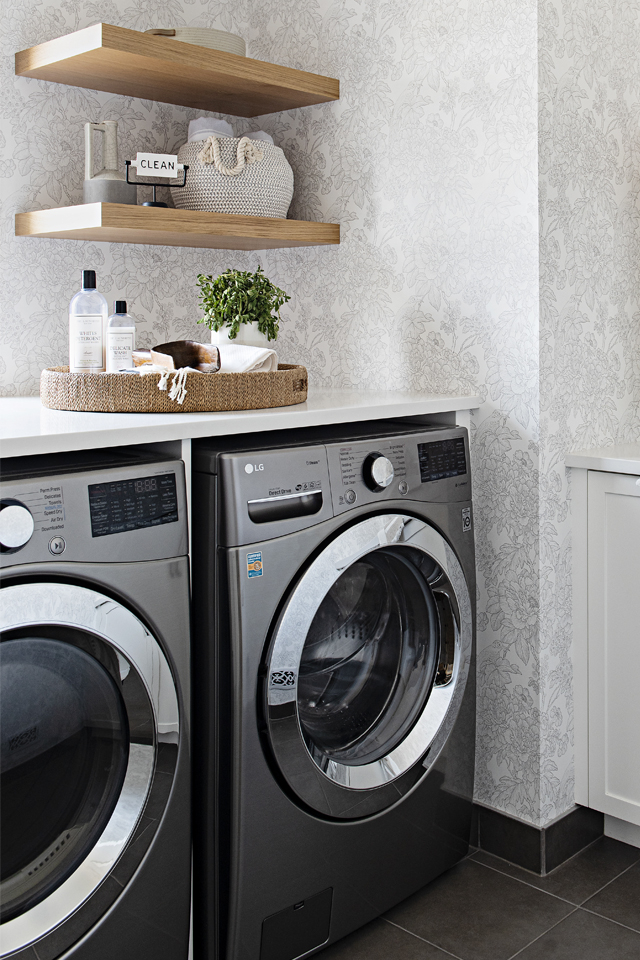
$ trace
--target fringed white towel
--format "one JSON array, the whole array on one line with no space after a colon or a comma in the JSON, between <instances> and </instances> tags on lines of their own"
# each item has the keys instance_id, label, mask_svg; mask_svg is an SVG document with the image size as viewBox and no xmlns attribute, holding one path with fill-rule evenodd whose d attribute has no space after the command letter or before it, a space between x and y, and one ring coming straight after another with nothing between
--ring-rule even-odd
<instances>
[{"instance_id":1,"label":"fringed white towel","mask_svg":"<svg viewBox=\"0 0 640 960\"><path fill-rule=\"evenodd\" d=\"M278 368L278 360L276 352L271 349L238 344L218 344L220 355L220 373L269 372L276 372Z\"/></svg>"}]
</instances>

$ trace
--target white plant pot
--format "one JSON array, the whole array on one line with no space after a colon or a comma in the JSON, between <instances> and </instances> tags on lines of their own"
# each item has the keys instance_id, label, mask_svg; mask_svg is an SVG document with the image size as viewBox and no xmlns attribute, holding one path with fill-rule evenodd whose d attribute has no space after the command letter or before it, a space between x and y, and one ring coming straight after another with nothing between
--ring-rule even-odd
<instances>
[{"instance_id":1,"label":"white plant pot","mask_svg":"<svg viewBox=\"0 0 640 960\"><path fill-rule=\"evenodd\" d=\"M228 344L232 344L245 345L270 349L274 349L276 341L269 341L266 335L260 332L256 321L249 324L241 324L238 336L234 339L230 339L228 333L228 328L224 327L219 331L211 331L211 343L218 346Z\"/></svg>"}]
</instances>

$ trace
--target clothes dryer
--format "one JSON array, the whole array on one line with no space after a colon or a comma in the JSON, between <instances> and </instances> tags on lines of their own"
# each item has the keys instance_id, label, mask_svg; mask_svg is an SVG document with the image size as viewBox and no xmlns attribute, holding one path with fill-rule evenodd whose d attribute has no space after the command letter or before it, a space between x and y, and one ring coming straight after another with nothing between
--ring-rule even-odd
<instances>
[{"instance_id":1,"label":"clothes dryer","mask_svg":"<svg viewBox=\"0 0 640 960\"><path fill-rule=\"evenodd\" d=\"M185 960L188 952L190 903L189 594L184 463L124 450L117 452L13 459L4 463L0 523L2 588L0 592L1 758L2 851L0 957L15 960Z\"/></svg>"},{"instance_id":2,"label":"clothes dryer","mask_svg":"<svg viewBox=\"0 0 640 960\"><path fill-rule=\"evenodd\" d=\"M473 789L475 722L474 628L475 569L468 441L465 429L419 427L388 423L287 435L287 447L275 435L233 451L228 444L202 442L194 447L194 508L200 519L195 532L196 668L201 736L197 761L204 791L196 821L196 947L202 956L239 960L295 960L313 953L383 913L459 860L468 850Z\"/></svg>"}]
</instances>

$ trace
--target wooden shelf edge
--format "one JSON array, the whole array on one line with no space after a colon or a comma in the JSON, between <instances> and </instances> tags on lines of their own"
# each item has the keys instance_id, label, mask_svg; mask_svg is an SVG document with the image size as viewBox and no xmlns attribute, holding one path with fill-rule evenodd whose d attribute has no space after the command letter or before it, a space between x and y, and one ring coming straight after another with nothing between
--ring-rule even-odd
<instances>
[{"instance_id":1,"label":"wooden shelf edge","mask_svg":"<svg viewBox=\"0 0 640 960\"><path fill-rule=\"evenodd\" d=\"M336 224L242 216L119 204L94 203L15 214L15 235L21 237L68 239L221 249L255 250L301 246L331 245L340 244L340 225Z\"/></svg>"},{"instance_id":2,"label":"wooden shelf edge","mask_svg":"<svg viewBox=\"0 0 640 960\"><path fill-rule=\"evenodd\" d=\"M79 31L18 52L15 56L15 75L194 107L250 117L339 99L339 83L337 79L277 65L104 23L98 23Z\"/></svg>"}]
</instances>

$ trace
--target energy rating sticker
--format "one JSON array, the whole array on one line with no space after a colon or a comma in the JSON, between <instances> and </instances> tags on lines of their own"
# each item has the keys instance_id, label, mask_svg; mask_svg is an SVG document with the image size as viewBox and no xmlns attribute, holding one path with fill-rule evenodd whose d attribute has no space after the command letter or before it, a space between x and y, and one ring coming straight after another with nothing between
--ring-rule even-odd
<instances>
[{"instance_id":1,"label":"energy rating sticker","mask_svg":"<svg viewBox=\"0 0 640 960\"><path fill-rule=\"evenodd\" d=\"M258 577L263 575L262 552L257 552L255 553L251 553L247 555L247 573L249 578Z\"/></svg>"}]
</instances>

